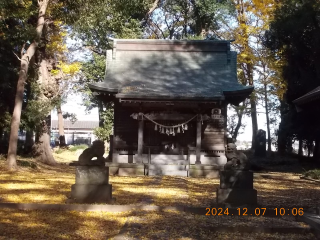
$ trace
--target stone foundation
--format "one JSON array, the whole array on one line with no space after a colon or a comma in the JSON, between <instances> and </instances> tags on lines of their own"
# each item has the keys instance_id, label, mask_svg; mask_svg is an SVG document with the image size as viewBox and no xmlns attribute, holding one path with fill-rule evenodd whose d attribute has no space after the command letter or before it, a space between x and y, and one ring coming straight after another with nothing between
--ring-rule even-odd
<instances>
[{"instance_id":1,"label":"stone foundation","mask_svg":"<svg viewBox=\"0 0 320 240\"><path fill-rule=\"evenodd\" d=\"M239 189L241 188L235 189L229 188L227 189L218 189L217 192L217 202L220 203L227 203L233 205L243 205L247 204L252 205L256 205L257 203L257 191L254 189Z\"/></svg>"},{"instance_id":2,"label":"stone foundation","mask_svg":"<svg viewBox=\"0 0 320 240\"><path fill-rule=\"evenodd\" d=\"M236 206L239 205L257 205L257 191L253 187L253 172L245 170L225 170L220 172L220 189L217 190L217 204L228 204Z\"/></svg>"},{"instance_id":3,"label":"stone foundation","mask_svg":"<svg viewBox=\"0 0 320 240\"><path fill-rule=\"evenodd\" d=\"M144 164L139 164L117 163L108 163L106 164L109 168L110 175L127 176L135 176L168 175L173 175L191 177L219 178L219 172L222 167L215 165L190 165L190 169L187 164L150 164L152 165ZM157 169L159 171L153 171Z\"/></svg>"},{"instance_id":4,"label":"stone foundation","mask_svg":"<svg viewBox=\"0 0 320 240\"><path fill-rule=\"evenodd\" d=\"M71 188L71 198L80 203L107 203L111 201L112 199L112 185L110 184L73 184Z\"/></svg>"}]
</instances>

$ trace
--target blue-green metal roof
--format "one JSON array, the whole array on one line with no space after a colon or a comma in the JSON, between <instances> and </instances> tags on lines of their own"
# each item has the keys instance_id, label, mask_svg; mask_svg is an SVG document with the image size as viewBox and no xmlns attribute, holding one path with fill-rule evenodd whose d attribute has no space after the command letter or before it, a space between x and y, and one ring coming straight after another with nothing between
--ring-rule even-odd
<instances>
[{"instance_id":1,"label":"blue-green metal roof","mask_svg":"<svg viewBox=\"0 0 320 240\"><path fill-rule=\"evenodd\" d=\"M237 76L237 57L236 52L230 51L230 41L180 41L158 40L117 40L115 43L115 48L107 53L107 68L104 82L89 85L92 90L117 93L119 97L141 98L145 97L166 98L164 97L187 98L224 99L224 91L235 92L250 94L253 88L244 86L238 83Z\"/></svg>"}]
</instances>

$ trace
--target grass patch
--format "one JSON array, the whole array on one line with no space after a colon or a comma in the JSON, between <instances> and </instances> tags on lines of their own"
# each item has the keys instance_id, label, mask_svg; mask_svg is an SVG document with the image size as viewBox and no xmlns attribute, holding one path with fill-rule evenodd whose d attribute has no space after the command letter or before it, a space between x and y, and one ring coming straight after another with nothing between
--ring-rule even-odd
<instances>
[{"instance_id":1,"label":"grass patch","mask_svg":"<svg viewBox=\"0 0 320 240\"><path fill-rule=\"evenodd\" d=\"M60 154L64 152L66 150L64 149L58 149L54 152L57 154Z\"/></svg>"},{"instance_id":2,"label":"grass patch","mask_svg":"<svg viewBox=\"0 0 320 240\"><path fill-rule=\"evenodd\" d=\"M77 145L73 146L68 149L69 151L74 152L78 150L83 150L89 147L87 146L89 145L83 144L79 145Z\"/></svg>"},{"instance_id":3,"label":"grass patch","mask_svg":"<svg viewBox=\"0 0 320 240\"><path fill-rule=\"evenodd\" d=\"M37 167L36 163L24 160L17 160L17 165L23 167L29 167L33 169L36 169Z\"/></svg>"},{"instance_id":4,"label":"grass patch","mask_svg":"<svg viewBox=\"0 0 320 240\"><path fill-rule=\"evenodd\" d=\"M314 179L320 179L320 169L313 169L315 170L310 170L303 173L304 178L305 177L308 177Z\"/></svg>"}]
</instances>

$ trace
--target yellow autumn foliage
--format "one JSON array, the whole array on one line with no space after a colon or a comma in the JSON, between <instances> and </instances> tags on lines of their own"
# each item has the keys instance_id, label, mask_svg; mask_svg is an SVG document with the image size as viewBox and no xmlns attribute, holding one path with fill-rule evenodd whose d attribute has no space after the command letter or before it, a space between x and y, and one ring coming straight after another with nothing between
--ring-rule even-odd
<instances>
[{"instance_id":1,"label":"yellow autumn foliage","mask_svg":"<svg viewBox=\"0 0 320 240\"><path fill-rule=\"evenodd\" d=\"M70 64L68 64L64 62L60 61L58 65L57 65L61 70L64 74L67 74L72 76L80 71L81 65L79 62L75 62Z\"/></svg>"},{"instance_id":2,"label":"yellow autumn foliage","mask_svg":"<svg viewBox=\"0 0 320 240\"><path fill-rule=\"evenodd\" d=\"M48 35L48 42L46 46L46 48L47 54L52 55L58 55L63 58L65 54L67 51L67 47L65 43L65 39L67 35L67 31L65 30L62 22L60 21L54 21L53 24L54 28Z\"/></svg>"},{"instance_id":3,"label":"yellow autumn foliage","mask_svg":"<svg viewBox=\"0 0 320 240\"><path fill-rule=\"evenodd\" d=\"M264 84L270 84L278 88L273 94L276 94L281 100L286 90L286 84L283 83L282 76L282 68L284 63L281 59L281 52L276 57L267 49L262 44L262 40L266 31L269 29L269 25L273 18L273 13L280 3L280 1L272 0L232 0L236 9L236 16L235 21L231 21L231 23L227 21L224 22L224 26L218 32L222 38L235 40L232 44L235 49L238 53L238 78L241 83L247 85L253 85L253 72L257 67L261 68L259 72L260 76L260 80ZM267 79L263 76L268 76Z\"/></svg>"},{"instance_id":4,"label":"yellow autumn foliage","mask_svg":"<svg viewBox=\"0 0 320 240\"><path fill-rule=\"evenodd\" d=\"M80 71L81 65L79 62L68 63L66 59L66 55L68 51L67 46L65 43L66 39L68 35L63 22L61 21L55 21L54 20L53 25L54 26L52 30L48 35L48 40L49 40L46 46L46 51L48 55L53 56L58 60L57 68L50 71L50 72L54 77L62 72L63 74L64 75L73 76Z\"/></svg>"}]
</instances>

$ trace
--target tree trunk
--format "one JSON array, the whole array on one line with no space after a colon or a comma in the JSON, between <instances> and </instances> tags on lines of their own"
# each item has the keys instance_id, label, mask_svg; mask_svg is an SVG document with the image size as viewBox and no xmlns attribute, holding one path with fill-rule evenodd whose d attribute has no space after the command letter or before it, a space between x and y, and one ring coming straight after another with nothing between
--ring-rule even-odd
<instances>
[{"instance_id":1,"label":"tree trunk","mask_svg":"<svg viewBox=\"0 0 320 240\"><path fill-rule=\"evenodd\" d=\"M270 124L268 108L268 103L267 88L267 84L264 84L264 89L265 105L266 116L267 130L267 135L268 148L267 150L269 154L271 151L271 141Z\"/></svg>"},{"instance_id":2,"label":"tree trunk","mask_svg":"<svg viewBox=\"0 0 320 240\"><path fill-rule=\"evenodd\" d=\"M99 127L103 127L104 122L102 117L103 109L103 104L101 100L98 100L98 105L99 119Z\"/></svg>"},{"instance_id":3,"label":"tree trunk","mask_svg":"<svg viewBox=\"0 0 320 240\"><path fill-rule=\"evenodd\" d=\"M25 54L22 55L18 82L17 83L17 88L16 92L14 109L11 122L11 128L9 142L8 154L7 159L8 169L16 169L17 167L16 158L17 152L18 134L20 123L24 92L24 86L27 78L30 60L34 55L40 40L45 20L44 18L45 14L49 1L50 0L43 0L39 2L39 10L37 26L36 31L36 38L33 42L28 48Z\"/></svg>"},{"instance_id":4,"label":"tree trunk","mask_svg":"<svg viewBox=\"0 0 320 240\"><path fill-rule=\"evenodd\" d=\"M303 143L302 139L299 139L299 145L298 152L298 156L301 157L303 156Z\"/></svg>"},{"instance_id":5,"label":"tree trunk","mask_svg":"<svg viewBox=\"0 0 320 240\"><path fill-rule=\"evenodd\" d=\"M257 114L256 108L256 104L254 94L252 94L250 98L251 110L252 128L252 142L251 149L255 150L256 139L258 131Z\"/></svg>"},{"instance_id":6,"label":"tree trunk","mask_svg":"<svg viewBox=\"0 0 320 240\"><path fill-rule=\"evenodd\" d=\"M60 104L57 108L58 117L58 121L59 137L59 147L62 148L66 146L65 136L64 129L64 121L61 108L61 106Z\"/></svg>"},{"instance_id":7,"label":"tree trunk","mask_svg":"<svg viewBox=\"0 0 320 240\"><path fill-rule=\"evenodd\" d=\"M2 127L0 127L0 142L1 142L3 138L4 128Z\"/></svg>"},{"instance_id":8,"label":"tree trunk","mask_svg":"<svg viewBox=\"0 0 320 240\"><path fill-rule=\"evenodd\" d=\"M34 154L37 160L46 164L50 165L54 165L57 163L53 157L50 144L50 130L48 126L48 117L50 113L48 111L47 115L47 119L41 121L41 128L38 134L36 143L34 149ZM38 80L41 85L42 91L38 101L42 101L44 102L53 97L53 91L52 84L54 84L49 74L44 52L41 52L40 57L39 78Z\"/></svg>"},{"instance_id":9,"label":"tree trunk","mask_svg":"<svg viewBox=\"0 0 320 240\"><path fill-rule=\"evenodd\" d=\"M236 109L237 114L238 118L238 121L234 131L232 135L232 139L233 137L234 141L236 141L239 131L242 125L242 119L244 111L245 106L245 102L244 101L242 106L238 106L241 108Z\"/></svg>"},{"instance_id":10,"label":"tree trunk","mask_svg":"<svg viewBox=\"0 0 320 240\"><path fill-rule=\"evenodd\" d=\"M286 117L287 111L286 104L285 102L280 100L280 109L281 121L279 125L277 144L278 146L278 153L281 155L285 155L287 146L287 132L285 127L286 123Z\"/></svg>"},{"instance_id":11,"label":"tree trunk","mask_svg":"<svg viewBox=\"0 0 320 240\"><path fill-rule=\"evenodd\" d=\"M46 120L43 120L42 123L42 130L40 134L39 135L39 140L35 143L34 148L34 157L39 161L46 164L51 165L55 165L57 164L52 154L52 152L50 144L50 140L49 129Z\"/></svg>"},{"instance_id":12,"label":"tree trunk","mask_svg":"<svg viewBox=\"0 0 320 240\"><path fill-rule=\"evenodd\" d=\"M315 145L314 150L313 157L315 160L319 160L320 156L320 143L319 139L316 139L315 141Z\"/></svg>"},{"instance_id":13,"label":"tree trunk","mask_svg":"<svg viewBox=\"0 0 320 240\"><path fill-rule=\"evenodd\" d=\"M307 144L308 158L310 158L311 150L311 145L309 140Z\"/></svg>"},{"instance_id":14,"label":"tree trunk","mask_svg":"<svg viewBox=\"0 0 320 240\"><path fill-rule=\"evenodd\" d=\"M28 154L32 152L32 148L34 144L34 142L33 138L34 134L33 131L29 130L27 130L26 133L26 138L24 146L24 153Z\"/></svg>"},{"instance_id":15,"label":"tree trunk","mask_svg":"<svg viewBox=\"0 0 320 240\"><path fill-rule=\"evenodd\" d=\"M4 142L5 144L5 140L3 138L4 128L2 127L0 127L0 154L5 154L8 149L6 149Z\"/></svg>"}]
</instances>

